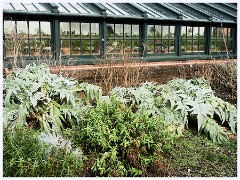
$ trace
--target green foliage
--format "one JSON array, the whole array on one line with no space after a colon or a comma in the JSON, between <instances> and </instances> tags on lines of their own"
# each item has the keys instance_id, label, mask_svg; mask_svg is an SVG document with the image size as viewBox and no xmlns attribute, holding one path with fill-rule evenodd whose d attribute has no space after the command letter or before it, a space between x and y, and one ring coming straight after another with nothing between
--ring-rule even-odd
<instances>
[{"instance_id":1,"label":"green foliage","mask_svg":"<svg viewBox=\"0 0 240 180\"><path fill-rule=\"evenodd\" d=\"M222 125L225 121L230 127L232 133L236 133L236 122L237 118L236 114L237 112L235 106L228 104L230 103L225 102L219 98L215 97L211 88L203 78L193 79L194 80L175 79L164 85L156 85L152 83L143 83L137 88L128 88L116 87L110 92L110 96L116 98L126 105L132 108L132 112L143 113L148 113L148 115L157 116L165 121L170 127L170 129L178 134L182 134L183 129L188 127L189 121L193 121L197 122L197 128L199 133L200 133L204 125L206 134L210 134L210 139L215 142L221 142L227 139L227 134L221 131L220 125L215 117L217 116L220 118ZM217 131L218 138L217 139L213 132L206 132L208 131ZM214 122L205 120L210 118L216 122ZM209 122L209 126L205 124ZM209 128L212 124L213 128Z\"/></svg>"},{"instance_id":2,"label":"green foliage","mask_svg":"<svg viewBox=\"0 0 240 180\"><path fill-rule=\"evenodd\" d=\"M169 131L167 126L159 119L155 117L151 117L151 119L147 113L133 113L131 108L127 107L121 102L113 98L110 102L99 103L96 108L90 108L84 113L80 123L80 127L73 129L73 133L71 135L71 141L75 144L82 144L83 150L86 153L90 155L95 152L97 156L92 164L91 175L98 176L146 176L147 171L151 171L150 167L153 160L157 158L156 153L159 152L163 153L169 151L175 136ZM159 172L163 169L159 168ZM162 162L160 158L159 163Z\"/></svg>"},{"instance_id":3,"label":"green foliage","mask_svg":"<svg viewBox=\"0 0 240 180\"><path fill-rule=\"evenodd\" d=\"M78 110L77 109L76 99L73 90L77 83L75 80L71 79L64 78L63 76L50 73L48 68L43 65L39 66L32 64L34 65L29 65L24 69L19 70L14 72L14 74L9 75L4 79L3 86L4 108L3 107L4 119L4 126L9 127L13 129L17 127L24 126L31 126L35 123L35 126L39 126L45 131L49 133L54 132L60 132L63 128L63 122L68 123L72 126L74 125L74 122L77 118L76 114Z\"/></svg>"},{"instance_id":4,"label":"green foliage","mask_svg":"<svg viewBox=\"0 0 240 180\"><path fill-rule=\"evenodd\" d=\"M197 121L198 132L201 132L203 128L205 133L210 135L210 139L214 142L218 142L219 143L227 140L227 136L226 132L222 131L218 123L217 119L213 119L217 114L224 124L225 120L231 128L231 132L235 133L237 119L236 116L236 108L228 103L214 96L211 88L204 79L200 78L199 79L189 80L175 79L164 85L160 85L160 97L156 97L156 104L160 109L161 114L160 115L167 123L172 124L173 129L175 126L178 133L185 128L182 127L188 127L189 120L193 121Z\"/></svg>"},{"instance_id":5,"label":"green foliage","mask_svg":"<svg viewBox=\"0 0 240 180\"><path fill-rule=\"evenodd\" d=\"M38 136L38 132L24 128L17 128L14 132L4 129L3 136L3 176L6 177L58 177L68 176L66 177L75 176L81 176L82 161L74 154L66 152L64 148L54 148L46 154L47 145L40 142Z\"/></svg>"}]
</instances>

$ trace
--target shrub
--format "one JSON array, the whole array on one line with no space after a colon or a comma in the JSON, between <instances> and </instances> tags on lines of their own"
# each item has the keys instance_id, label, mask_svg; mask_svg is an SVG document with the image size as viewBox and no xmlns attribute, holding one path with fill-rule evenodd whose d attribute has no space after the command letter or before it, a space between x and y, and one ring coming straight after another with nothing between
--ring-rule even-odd
<instances>
[{"instance_id":1,"label":"shrub","mask_svg":"<svg viewBox=\"0 0 240 180\"><path fill-rule=\"evenodd\" d=\"M53 176L81 176L82 161L74 154L66 152L65 148L53 148L50 152L46 153L46 149L48 145L41 143L39 140L37 131L29 130L25 128L17 128L14 132L4 129L3 136L3 177L48 177Z\"/></svg>"},{"instance_id":2,"label":"shrub","mask_svg":"<svg viewBox=\"0 0 240 180\"><path fill-rule=\"evenodd\" d=\"M11 76L10 74L4 79L3 86L4 108L3 106L4 120L4 126L14 129L14 128L22 126L33 127L39 127L48 133L55 132L61 132L64 126L64 124L68 126L73 126L77 118L76 114L79 108L77 106L76 97L74 93L74 89L77 83L75 80L63 77L59 75L49 73L49 69L43 65L39 66L34 65L28 65L25 69L21 69L14 72Z\"/></svg>"},{"instance_id":3,"label":"shrub","mask_svg":"<svg viewBox=\"0 0 240 180\"><path fill-rule=\"evenodd\" d=\"M167 166L164 165L162 154L169 150L175 137L168 129L166 125L156 117L149 117L148 114L133 113L131 109L115 99L112 99L108 102L99 103L96 108L90 108L84 113L78 128L73 129L73 132L70 137L74 144L81 144L85 153L89 155L89 160L87 164L91 170L86 176L146 176L152 170L152 163L159 164L158 174L161 176L169 174Z\"/></svg>"}]
</instances>

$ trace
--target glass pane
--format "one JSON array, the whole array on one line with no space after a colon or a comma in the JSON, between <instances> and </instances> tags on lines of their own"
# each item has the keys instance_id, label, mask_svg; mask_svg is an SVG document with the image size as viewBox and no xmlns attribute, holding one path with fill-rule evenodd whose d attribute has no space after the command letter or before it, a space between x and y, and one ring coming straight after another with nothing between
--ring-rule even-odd
<instances>
[{"instance_id":1,"label":"glass pane","mask_svg":"<svg viewBox=\"0 0 240 180\"><path fill-rule=\"evenodd\" d=\"M175 41L174 40L170 40L169 48L169 52L172 53L176 52L175 51Z\"/></svg>"},{"instance_id":2,"label":"glass pane","mask_svg":"<svg viewBox=\"0 0 240 180\"><path fill-rule=\"evenodd\" d=\"M79 39L80 37L80 24L78 23L71 23L71 38L75 38Z\"/></svg>"},{"instance_id":3,"label":"glass pane","mask_svg":"<svg viewBox=\"0 0 240 180\"><path fill-rule=\"evenodd\" d=\"M153 52L154 54L154 41L152 40L148 40L147 43L147 52L152 54Z\"/></svg>"},{"instance_id":4,"label":"glass pane","mask_svg":"<svg viewBox=\"0 0 240 180\"><path fill-rule=\"evenodd\" d=\"M223 40L218 40L217 43L216 48L217 46L217 50L218 52L225 51L226 51L226 48L224 43Z\"/></svg>"},{"instance_id":5,"label":"glass pane","mask_svg":"<svg viewBox=\"0 0 240 180\"><path fill-rule=\"evenodd\" d=\"M90 24L88 23L81 23L81 34L82 38L90 38Z\"/></svg>"},{"instance_id":6,"label":"glass pane","mask_svg":"<svg viewBox=\"0 0 240 180\"><path fill-rule=\"evenodd\" d=\"M198 52L198 42L199 41L195 40L193 42L193 52Z\"/></svg>"},{"instance_id":7,"label":"glass pane","mask_svg":"<svg viewBox=\"0 0 240 180\"><path fill-rule=\"evenodd\" d=\"M211 38L213 39L214 38L215 40L217 32L217 28L215 27L213 27L212 30L212 34Z\"/></svg>"},{"instance_id":8,"label":"glass pane","mask_svg":"<svg viewBox=\"0 0 240 180\"><path fill-rule=\"evenodd\" d=\"M68 40L62 40L61 43L61 51L62 55L70 55L70 41Z\"/></svg>"},{"instance_id":9,"label":"glass pane","mask_svg":"<svg viewBox=\"0 0 240 180\"><path fill-rule=\"evenodd\" d=\"M216 41L211 41L211 52L216 52Z\"/></svg>"},{"instance_id":10,"label":"glass pane","mask_svg":"<svg viewBox=\"0 0 240 180\"><path fill-rule=\"evenodd\" d=\"M91 23L91 38L99 38L99 23Z\"/></svg>"},{"instance_id":11,"label":"glass pane","mask_svg":"<svg viewBox=\"0 0 240 180\"><path fill-rule=\"evenodd\" d=\"M4 41L4 45L5 49L3 50L7 51L5 53L6 57L13 56L14 45L12 39L9 39L5 38Z\"/></svg>"},{"instance_id":12,"label":"glass pane","mask_svg":"<svg viewBox=\"0 0 240 180\"><path fill-rule=\"evenodd\" d=\"M92 40L92 54L98 55L99 53L100 55L100 40Z\"/></svg>"},{"instance_id":13,"label":"glass pane","mask_svg":"<svg viewBox=\"0 0 240 180\"><path fill-rule=\"evenodd\" d=\"M224 38L226 38L227 37L227 33L228 29L226 28L221 28L222 33Z\"/></svg>"},{"instance_id":14,"label":"glass pane","mask_svg":"<svg viewBox=\"0 0 240 180\"><path fill-rule=\"evenodd\" d=\"M186 52L192 52L192 42L193 41L189 40L187 42L186 48Z\"/></svg>"},{"instance_id":15,"label":"glass pane","mask_svg":"<svg viewBox=\"0 0 240 180\"><path fill-rule=\"evenodd\" d=\"M169 41L167 40L163 40L162 43L162 49L161 53L168 53L169 47Z\"/></svg>"},{"instance_id":16,"label":"glass pane","mask_svg":"<svg viewBox=\"0 0 240 180\"><path fill-rule=\"evenodd\" d=\"M232 51L232 39L228 39L228 44L227 45L228 51Z\"/></svg>"},{"instance_id":17,"label":"glass pane","mask_svg":"<svg viewBox=\"0 0 240 180\"><path fill-rule=\"evenodd\" d=\"M186 50L187 40L184 38L182 38L181 43L181 52L186 52Z\"/></svg>"},{"instance_id":18,"label":"glass pane","mask_svg":"<svg viewBox=\"0 0 240 180\"><path fill-rule=\"evenodd\" d=\"M40 22L41 34L41 38L51 38L51 33L50 22Z\"/></svg>"},{"instance_id":19,"label":"glass pane","mask_svg":"<svg viewBox=\"0 0 240 180\"><path fill-rule=\"evenodd\" d=\"M163 45L161 40L160 39L156 39L158 40L155 40L155 53L161 53L162 51L163 49L164 51L164 45Z\"/></svg>"},{"instance_id":20,"label":"glass pane","mask_svg":"<svg viewBox=\"0 0 240 180\"><path fill-rule=\"evenodd\" d=\"M232 38L232 28L228 28L228 37L231 38Z\"/></svg>"},{"instance_id":21,"label":"glass pane","mask_svg":"<svg viewBox=\"0 0 240 180\"><path fill-rule=\"evenodd\" d=\"M168 37L169 33L169 26L163 26L162 33L163 38L168 38L169 36Z\"/></svg>"},{"instance_id":22,"label":"glass pane","mask_svg":"<svg viewBox=\"0 0 240 180\"><path fill-rule=\"evenodd\" d=\"M60 22L60 26L61 38L70 38L70 30L69 23L67 22Z\"/></svg>"},{"instance_id":23,"label":"glass pane","mask_svg":"<svg viewBox=\"0 0 240 180\"><path fill-rule=\"evenodd\" d=\"M204 39L200 39L199 42L199 52L204 52Z\"/></svg>"},{"instance_id":24,"label":"glass pane","mask_svg":"<svg viewBox=\"0 0 240 180\"><path fill-rule=\"evenodd\" d=\"M132 25L132 38L137 38L138 40L139 36L139 25Z\"/></svg>"},{"instance_id":25,"label":"glass pane","mask_svg":"<svg viewBox=\"0 0 240 180\"><path fill-rule=\"evenodd\" d=\"M90 40L83 40L81 41L82 47L82 54L90 54Z\"/></svg>"},{"instance_id":26,"label":"glass pane","mask_svg":"<svg viewBox=\"0 0 240 180\"><path fill-rule=\"evenodd\" d=\"M175 26L170 26L170 30L169 34L170 38L174 38L175 36Z\"/></svg>"},{"instance_id":27,"label":"glass pane","mask_svg":"<svg viewBox=\"0 0 240 180\"><path fill-rule=\"evenodd\" d=\"M147 26L148 30L147 35L148 33L147 37L150 38L154 38L154 36L155 30L154 25L149 25Z\"/></svg>"},{"instance_id":28,"label":"glass pane","mask_svg":"<svg viewBox=\"0 0 240 180\"><path fill-rule=\"evenodd\" d=\"M44 50L51 51L51 40L49 39L42 39L41 42L41 46Z\"/></svg>"},{"instance_id":29,"label":"glass pane","mask_svg":"<svg viewBox=\"0 0 240 180\"><path fill-rule=\"evenodd\" d=\"M138 54L139 52L139 41L137 40L133 40L132 43L132 51L135 55L135 53Z\"/></svg>"},{"instance_id":30,"label":"glass pane","mask_svg":"<svg viewBox=\"0 0 240 180\"><path fill-rule=\"evenodd\" d=\"M33 56L40 56L41 46L41 41L36 39L30 39L30 55Z\"/></svg>"},{"instance_id":31,"label":"glass pane","mask_svg":"<svg viewBox=\"0 0 240 180\"><path fill-rule=\"evenodd\" d=\"M182 26L181 33L181 37L184 38L186 37L186 26Z\"/></svg>"},{"instance_id":32,"label":"glass pane","mask_svg":"<svg viewBox=\"0 0 240 180\"><path fill-rule=\"evenodd\" d=\"M121 24L115 24L115 30L116 38L123 38L123 25Z\"/></svg>"},{"instance_id":33,"label":"glass pane","mask_svg":"<svg viewBox=\"0 0 240 180\"><path fill-rule=\"evenodd\" d=\"M39 38L40 36L39 22L37 21L29 21L29 38Z\"/></svg>"},{"instance_id":34,"label":"glass pane","mask_svg":"<svg viewBox=\"0 0 240 180\"><path fill-rule=\"evenodd\" d=\"M37 10L33 5L32 3L24 3L24 5L28 11L37 11Z\"/></svg>"},{"instance_id":35,"label":"glass pane","mask_svg":"<svg viewBox=\"0 0 240 180\"><path fill-rule=\"evenodd\" d=\"M198 27L193 27L193 38L197 39L198 37Z\"/></svg>"},{"instance_id":36,"label":"glass pane","mask_svg":"<svg viewBox=\"0 0 240 180\"><path fill-rule=\"evenodd\" d=\"M80 40L72 40L71 43L71 49L72 55L80 55L80 46L81 48L80 44Z\"/></svg>"},{"instance_id":37,"label":"glass pane","mask_svg":"<svg viewBox=\"0 0 240 180\"><path fill-rule=\"evenodd\" d=\"M156 25L155 28L155 38L156 38L160 39L161 37L161 25Z\"/></svg>"},{"instance_id":38,"label":"glass pane","mask_svg":"<svg viewBox=\"0 0 240 180\"><path fill-rule=\"evenodd\" d=\"M17 21L17 32L19 35L27 37L28 31L27 21Z\"/></svg>"},{"instance_id":39,"label":"glass pane","mask_svg":"<svg viewBox=\"0 0 240 180\"><path fill-rule=\"evenodd\" d=\"M187 35L188 39L190 37L192 37L192 27L189 27L188 25L187 30Z\"/></svg>"},{"instance_id":40,"label":"glass pane","mask_svg":"<svg viewBox=\"0 0 240 180\"><path fill-rule=\"evenodd\" d=\"M199 36L200 38L204 38L204 29L206 28L202 27L199 27Z\"/></svg>"},{"instance_id":41,"label":"glass pane","mask_svg":"<svg viewBox=\"0 0 240 180\"><path fill-rule=\"evenodd\" d=\"M4 28L5 38L14 36L16 33L15 21L9 21L5 20L4 23Z\"/></svg>"},{"instance_id":42,"label":"glass pane","mask_svg":"<svg viewBox=\"0 0 240 180\"><path fill-rule=\"evenodd\" d=\"M131 38L131 25L129 24L124 24L124 38Z\"/></svg>"},{"instance_id":43,"label":"glass pane","mask_svg":"<svg viewBox=\"0 0 240 180\"><path fill-rule=\"evenodd\" d=\"M112 37L113 39L114 35L114 24L107 24L107 37Z\"/></svg>"},{"instance_id":44,"label":"glass pane","mask_svg":"<svg viewBox=\"0 0 240 180\"><path fill-rule=\"evenodd\" d=\"M12 5L15 9L16 10L26 11L26 9L21 5L23 4L17 3L12 3Z\"/></svg>"},{"instance_id":45,"label":"glass pane","mask_svg":"<svg viewBox=\"0 0 240 180\"><path fill-rule=\"evenodd\" d=\"M217 39L222 39L222 29L221 28L217 28Z\"/></svg>"}]
</instances>

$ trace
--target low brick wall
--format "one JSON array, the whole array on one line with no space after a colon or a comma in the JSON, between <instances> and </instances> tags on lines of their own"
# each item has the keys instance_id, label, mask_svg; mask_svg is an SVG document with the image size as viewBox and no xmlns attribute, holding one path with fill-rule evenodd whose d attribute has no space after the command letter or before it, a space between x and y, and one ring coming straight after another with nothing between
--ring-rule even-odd
<instances>
[{"instance_id":1,"label":"low brick wall","mask_svg":"<svg viewBox=\"0 0 240 180\"><path fill-rule=\"evenodd\" d=\"M232 60L195 60L187 61L153 62L136 64L120 64L112 66L103 65L99 66L95 65L88 65L72 66L52 67L50 72L56 73L60 73L65 76L72 77L76 78L79 82L85 82L99 84L102 80L101 72L105 69L113 68L118 70L114 72L122 73L126 68L130 72L139 69L139 82L151 81L161 83L165 83L174 78L184 78L189 79L198 76L205 76L206 79L210 77L206 77L211 73L209 68L211 65L219 63L225 63L230 61L232 62L236 62L236 58Z\"/></svg>"}]
</instances>

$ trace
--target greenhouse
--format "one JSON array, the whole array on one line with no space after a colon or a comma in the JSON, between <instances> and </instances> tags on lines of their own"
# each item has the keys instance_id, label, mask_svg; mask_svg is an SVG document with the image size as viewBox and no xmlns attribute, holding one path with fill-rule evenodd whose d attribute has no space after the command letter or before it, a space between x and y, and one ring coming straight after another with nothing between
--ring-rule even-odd
<instances>
[{"instance_id":1,"label":"greenhouse","mask_svg":"<svg viewBox=\"0 0 240 180\"><path fill-rule=\"evenodd\" d=\"M188 60L205 59L237 58L237 3L5 3L3 7L4 29L4 60L8 61L14 58L23 58L27 60L35 60L43 57L66 60L70 58L74 58L77 64L91 64L95 58L102 57L106 52L110 52L118 53L127 52L137 56L142 56L148 61Z\"/></svg>"}]
</instances>

